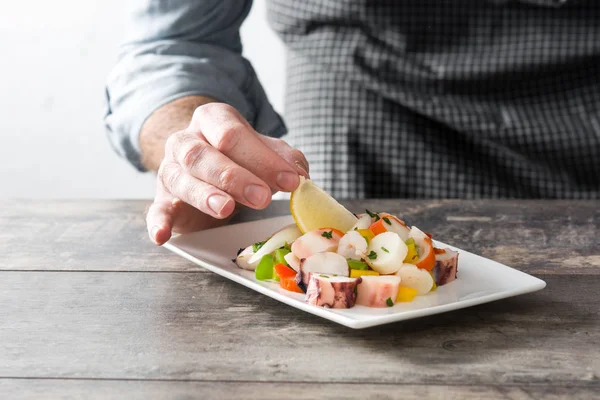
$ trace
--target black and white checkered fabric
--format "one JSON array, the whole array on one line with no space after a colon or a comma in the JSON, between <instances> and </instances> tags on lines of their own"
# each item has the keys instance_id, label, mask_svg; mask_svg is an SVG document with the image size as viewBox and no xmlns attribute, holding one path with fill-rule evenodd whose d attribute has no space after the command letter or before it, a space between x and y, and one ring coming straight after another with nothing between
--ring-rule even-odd
<instances>
[{"instance_id":1,"label":"black and white checkered fabric","mask_svg":"<svg viewBox=\"0 0 600 400\"><path fill-rule=\"evenodd\" d=\"M488 197L600 199L600 1L419 0L358 1L348 0L269 0L269 21L288 46L288 75L285 119L290 131L285 139L305 152L311 164L311 176L328 191L341 198L388 197L445 198L473 198Z\"/></svg>"}]
</instances>

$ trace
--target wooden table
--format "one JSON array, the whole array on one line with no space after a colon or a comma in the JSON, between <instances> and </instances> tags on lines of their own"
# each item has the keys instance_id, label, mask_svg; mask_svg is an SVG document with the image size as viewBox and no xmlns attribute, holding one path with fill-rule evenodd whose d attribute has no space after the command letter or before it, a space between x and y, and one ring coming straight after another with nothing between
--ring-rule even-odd
<instances>
[{"instance_id":1,"label":"wooden table","mask_svg":"<svg viewBox=\"0 0 600 400\"><path fill-rule=\"evenodd\" d=\"M287 306L209 272L149 242L143 222L144 201L19 201L0 204L0 399L29 398L204 398L226 399L399 398L404 399L445 398L468 399L592 398L600 396L600 213L598 201L383 201L346 202L353 211L367 208L393 212L433 233L441 240L507 264L548 281L546 290L450 313L363 330L352 330ZM287 214L287 202L276 202L265 211L239 215L238 221Z\"/></svg>"}]
</instances>

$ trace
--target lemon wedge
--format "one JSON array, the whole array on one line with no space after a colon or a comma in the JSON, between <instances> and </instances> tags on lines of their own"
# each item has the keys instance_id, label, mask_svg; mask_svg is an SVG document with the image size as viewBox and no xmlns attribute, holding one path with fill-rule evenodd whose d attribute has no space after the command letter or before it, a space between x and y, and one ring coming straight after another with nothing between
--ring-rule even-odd
<instances>
[{"instance_id":1,"label":"lemon wedge","mask_svg":"<svg viewBox=\"0 0 600 400\"><path fill-rule=\"evenodd\" d=\"M299 229L304 233L321 228L333 228L345 232L351 229L357 220L356 216L349 211L326 192L311 181L301 176L298 188L291 194L290 203L290 211Z\"/></svg>"}]
</instances>

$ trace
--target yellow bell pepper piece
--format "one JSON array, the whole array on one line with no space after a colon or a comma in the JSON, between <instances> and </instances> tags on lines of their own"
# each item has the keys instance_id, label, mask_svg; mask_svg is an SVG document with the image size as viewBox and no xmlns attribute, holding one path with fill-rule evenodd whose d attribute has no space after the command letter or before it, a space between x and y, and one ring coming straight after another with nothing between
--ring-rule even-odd
<instances>
[{"instance_id":1,"label":"yellow bell pepper piece","mask_svg":"<svg viewBox=\"0 0 600 400\"><path fill-rule=\"evenodd\" d=\"M356 230L360 235L364 237L367 242L368 245L375 236L375 234L369 229L359 229L357 230Z\"/></svg>"},{"instance_id":2,"label":"yellow bell pepper piece","mask_svg":"<svg viewBox=\"0 0 600 400\"><path fill-rule=\"evenodd\" d=\"M408 252L403 262L406 263L416 264L419 260L419 256L417 250L416 251L416 246L414 242L407 244Z\"/></svg>"},{"instance_id":3,"label":"yellow bell pepper piece","mask_svg":"<svg viewBox=\"0 0 600 400\"><path fill-rule=\"evenodd\" d=\"M351 269L350 272L350 277L353 278L357 278L361 276L377 276L381 275L377 272L372 270L359 270Z\"/></svg>"},{"instance_id":4,"label":"yellow bell pepper piece","mask_svg":"<svg viewBox=\"0 0 600 400\"><path fill-rule=\"evenodd\" d=\"M431 272L430 270L430 275L431 275L433 279L433 283L432 287L430 291L435 291L437 289L437 285L435 281L435 277L432 270Z\"/></svg>"},{"instance_id":5,"label":"yellow bell pepper piece","mask_svg":"<svg viewBox=\"0 0 600 400\"><path fill-rule=\"evenodd\" d=\"M407 287L400 286L398 292L397 299L396 297L396 302L411 302L418 293L419 292L415 289Z\"/></svg>"}]
</instances>

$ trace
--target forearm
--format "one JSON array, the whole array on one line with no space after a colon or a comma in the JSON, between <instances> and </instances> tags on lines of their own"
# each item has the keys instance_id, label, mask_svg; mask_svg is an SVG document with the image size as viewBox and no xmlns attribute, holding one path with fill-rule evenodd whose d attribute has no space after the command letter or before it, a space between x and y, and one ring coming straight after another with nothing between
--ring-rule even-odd
<instances>
[{"instance_id":1,"label":"forearm","mask_svg":"<svg viewBox=\"0 0 600 400\"><path fill-rule=\"evenodd\" d=\"M121 47L119 61L109 76L105 93L107 106L104 118L109 139L116 152L141 171L157 171L163 157L165 141L170 135L187 127L195 109L213 98L232 107L261 134L280 138L286 133L286 126L271 105L253 69L243 57L239 29L251 6L252 0L133 0L127 3L131 7L128 35Z\"/></svg>"},{"instance_id":2,"label":"forearm","mask_svg":"<svg viewBox=\"0 0 600 400\"><path fill-rule=\"evenodd\" d=\"M188 126L191 119L196 108L204 104L217 101L209 97L201 96L186 96L171 102L159 108L146 120L141 129L139 139L143 167L156 173L164 156L165 143L167 139L172 133L183 130Z\"/></svg>"}]
</instances>

